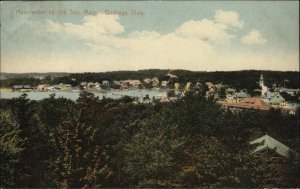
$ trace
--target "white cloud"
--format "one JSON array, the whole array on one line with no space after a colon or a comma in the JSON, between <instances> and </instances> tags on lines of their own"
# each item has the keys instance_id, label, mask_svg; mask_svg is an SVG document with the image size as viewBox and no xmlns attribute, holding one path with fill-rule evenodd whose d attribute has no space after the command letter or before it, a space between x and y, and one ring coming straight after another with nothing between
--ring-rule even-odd
<instances>
[{"instance_id":1,"label":"white cloud","mask_svg":"<svg viewBox=\"0 0 300 189\"><path fill-rule=\"evenodd\" d=\"M241 42L247 44L263 44L267 42L267 40L263 38L259 31L258 31L254 29L251 31L246 35L241 38Z\"/></svg>"},{"instance_id":2,"label":"white cloud","mask_svg":"<svg viewBox=\"0 0 300 189\"><path fill-rule=\"evenodd\" d=\"M130 38L157 38L161 36L158 32L152 31L135 31L131 33L127 36Z\"/></svg>"},{"instance_id":3,"label":"white cloud","mask_svg":"<svg viewBox=\"0 0 300 189\"><path fill-rule=\"evenodd\" d=\"M226 27L225 25L216 23L210 20L190 21L183 24L174 32L169 33L162 35L155 31L135 31L127 35L127 37L119 37L114 35L123 30L116 30L119 32L113 32L109 35L107 35L103 32L98 32L97 36L90 26L93 23L99 23L98 28L103 29L110 28L105 25L102 27L101 22L91 18L90 16L87 20L85 17L83 24L64 24L58 23L48 20L47 23L48 30L59 33L75 35L85 40L85 45L91 50L96 51L99 61L104 60L114 66L115 70L119 62L123 62L130 67L129 64L135 67L145 67L152 66L157 67L165 66L165 68L172 67L177 63L180 64L184 62L191 65L199 62L207 62L215 53L213 44L216 43L228 41L232 36L225 31ZM119 23L114 25L118 27Z\"/></svg>"},{"instance_id":4,"label":"white cloud","mask_svg":"<svg viewBox=\"0 0 300 189\"><path fill-rule=\"evenodd\" d=\"M81 38L101 42L105 41L111 43L114 41L120 42L121 38L115 38L116 34L124 32L124 27L118 22L119 16L106 15L100 12L97 16L85 16L82 24L62 23L54 22L50 20L46 20L46 28L50 31L62 34L67 34L75 35ZM207 19L195 20L188 21L184 23L175 30L174 33L177 37L186 38L193 38L196 40L201 40L205 42L220 43L228 42L231 38L236 37L232 34L228 33L227 29L227 25L220 23ZM134 31L127 36L126 40L142 40L153 39L158 38L163 36L155 31Z\"/></svg>"},{"instance_id":5,"label":"white cloud","mask_svg":"<svg viewBox=\"0 0 300 189\"><path fill-rule=\"evenodd\" d=\"M116 34L121 33L124 31L124 27L118 22L119 16L115 15L110 15L108 16L102 13L100 13L96 15L85 16L82 25L78 25L70 23L63 23L63 24L51 21L52 20L47 20L46 23L46 27L51 31L59 33L72 34L78 36L82 38L96 38L100 37L104 35L112 35Z\"/></svg>"},{"instance_id":6,"label":"white cloud","mask_svg":"<svg viewBox=\"0 0 300 189\"><path fill-rule=\"evenodd\" d=\"M178 28L175 30L176 35L190 38L194 38L199 39L205 41L219 42L223 43L224 42L228 42L231 38L235 37L226 31L227 27L226 25L214 22L213 20L203 19L204 20L196 21L192 20L187 22L183 24Z\"/></svg>"},{"instance_id":7,"label":"white cloud","mask_svg":"<svg viewBox=\"0 0 300 189\"><path fill-rule=\"evenodd\" d=\"M242 28L244 23L244 21L239 19L239 14L237 12L233 11L229 11L217 10L214 17L216 22L232 26L238 28Z\"/></svg>"}]
</instances>

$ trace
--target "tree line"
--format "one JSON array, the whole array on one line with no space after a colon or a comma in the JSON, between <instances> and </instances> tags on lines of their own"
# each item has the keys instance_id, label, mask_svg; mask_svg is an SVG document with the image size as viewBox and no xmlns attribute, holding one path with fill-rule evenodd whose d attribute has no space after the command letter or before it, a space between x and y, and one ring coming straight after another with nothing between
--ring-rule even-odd
<instances>
[{"instance_id":1,"label":"tree line","mask_svg":"<svg viewBox=\"0 0 300 189\"><path fill-rule=\"evenodd\" d=\"M164 80L168 80L167 74L170 73L174 74L178 77L176 81L184 85L188 82L195 84L198 82L213 82L214 84L221 83L240 90L247 89L249 92L259 88L258 82L261 74L263 74L265 83L270 89L275 85L278 87L299 88L299 72L285 71L287 72L277 71L259 71L255 70L235 71L200 72L199 71L177 70L165 70L153 69L151 70L127 71L101 72L99 73L74 73L67 76L50 78L50 76L43 78L45 79L27 78L12 78L4 80L0 80L0 86L9 88L13 85L22 84L28 84L34 86L44 83L52 84L67 83L71 84L74 86L79 85L81 81L94 82L102 82L103 80L107 80L111 82L117 80L137 79L142 81L145 78L153 77L157 77L160 81Z\"/></svg>"},{"instance_id":2,"label":"tree line","mask_svg":"<svg viewBox=\"0 0 300 189\"><path fill-rule=\"evenodd\" d=\"M291 115L283 115L274 109L266 112L254 111L244 111L234 114L221 108L211 99L206 100L201 93L189 92L183 97L174 102L149 104L137 104L130 98L126 97L118 100L106 99L99 99L91 93L83 92L76 102L63 98L56 98L54 94L47 98L39 101L31 100L24 94L18 98L0 100L1 143L1 187L5 188L20 187L44 187L81 188L104 187L206 187L299 187L299 128L297 116ZM279 168L270 162L270 156L258 156L252 151L257 145L250 145L250 141L267 133L291 148L292 152Z\"/></svg>"}]
</instances>

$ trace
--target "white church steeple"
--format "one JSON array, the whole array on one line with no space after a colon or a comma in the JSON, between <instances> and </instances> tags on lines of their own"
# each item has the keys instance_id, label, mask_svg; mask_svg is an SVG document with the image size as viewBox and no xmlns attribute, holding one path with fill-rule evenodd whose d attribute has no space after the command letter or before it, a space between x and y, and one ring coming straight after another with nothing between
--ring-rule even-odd
<instances>
[{"instance_id":1,"label":"white church steeple","mask_svg":"<svg viewBox=\"0 0 300 189\"><path fill-rule=\"evenodd\" d=\"M264 85L263 77L262 73L260 76L260 80L259 83L261 87Z\"/></svg>"},{"instance_id":2,"label":"white church steeple","mask_svg":"<svg viewBox=\"0 0 300 189\"><path fill-rule=\"evenodd\" d=\"M261 96L265 96L268 91L267 85L266 87L264 84L263 76L261 73L259 84L261 88Z\"/></svg>"}]
</instances>

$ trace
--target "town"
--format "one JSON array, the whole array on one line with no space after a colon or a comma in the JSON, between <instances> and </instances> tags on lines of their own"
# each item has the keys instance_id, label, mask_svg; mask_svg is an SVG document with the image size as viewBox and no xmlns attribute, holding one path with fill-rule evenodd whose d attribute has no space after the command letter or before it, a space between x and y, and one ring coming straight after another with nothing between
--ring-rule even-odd
<instances>
[{"instance_id":1,"label":"town","mask_svg":"<svg viewBox=\"0 0 300 189\"><path fill-rule=\"evenodd\" d=\"M223 107L232 111L236 111L244 109L252 109L266 111L272 109L279 109L282 113L289 114L295 114L300 105L300 90L283 87L279 87L273 86L272 88L268 88L265 84L263 74L257 80L259 87L249 94L247 90L238 90L230 86L219 83L215 84L211 82L207 82L203 83L199 82L194 83L190 82L183 83L179 81L178 77L173 74L169 73L164 76L165 80L160 81L157 77L148 77L141 80L134 79L128 80L115 80L111 81L107 80L103 80L100 82L82 81L78 86L74 86L71 84L63 83L52 85L46 83L35 86L25 85L12 85L12 91L19 92L78 92L87 91L91 92L115 95L119 95L119 97L129 96L130 97L140 97L139 92L144 91L142 98L136 101L147 103L153 102L153 100L157 99L161 102L167 102L176 100L176 99L184 96L186 92L201 89L205 89L205 98L211 98ZM159 91L158 95L150 99L146 92ZM134 95L123 95L121 94L126 91L135 91ZM72 78L73 82L77 79Z\"/></svg>"}]
</instances>

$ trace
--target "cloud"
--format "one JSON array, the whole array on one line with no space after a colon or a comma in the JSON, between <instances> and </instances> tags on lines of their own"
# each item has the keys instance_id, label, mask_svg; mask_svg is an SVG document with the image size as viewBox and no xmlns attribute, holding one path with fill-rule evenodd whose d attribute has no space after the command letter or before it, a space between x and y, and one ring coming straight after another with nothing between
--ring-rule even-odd
<instances>
[{"instance_id":1,"label":"cloud","mask_svg":"<svg viewBox=\"0 0 300 189\"><path fill-rule=\"evenodd\" d=\"M69 34L77 36L81 38L100 42L107 41L116 41L120 42L121 38L116 39L116 34L124 32L124 26L121 25L119 21L119 16L111 15L107 15L100 13L95 16L85 16L82 24L63 23L55 22L50 20L46 20L46 28L50 31L66 35L70 35ZM197 40L201 40L205 42L214 43L218 44L228 42L236 35L231 34L227 31L228 25L232 25L228 22L220 23L213 20L205 19L201 20L194 20L188 21L179 26L174 32L170 32L169 34L174 33L177 37L186 38L193 38ZM162 35L155 31L134 31L127 36L127 40L133 40L135 39L144 40L162 37Z\"/></svg>"},{"instance_id":2,"label":"cloud","mask_svg":"<svg viewBox=\"0 0 300 189\"><path fill-rule=\"evenodd\" d=\"M144 38L157 38L161 36L158 32L152 31L135 31L131 33L127 36L130 38L141 38L139 39Z\"/></svg>"},{"instance_id":3,"label":"cloud","mask_svg":"<svg viewBox=\"0 0 300 189\"><path fill-rule=\"evenodd\" d=\"M230 34L226 31L227 27L226 25L214 22L213 20L203 19L204 20L196 21L192 20L185 23L175 30L175 34L179 36L190 38L194 38L199 39L204 41L221 42L219 43L227 42L232 38L235 36Z\"/></svg>"},{"instance_id":4,"label":"cloud","mask_svg":"<svg viewBox=\"0 0 300 189\"><path fill-rule=\"evenodd\" d=\"M241 38L241 42L247 44L262 44L267 43L267 40L263 38L259 31L258 31L254 29L251 31L246 35Z\"/></svg>"},{"instance_id":5,"label":"cloud","mask_svg":"<svg viewBox=\"0 0 300 189\"><path fill-rule=\"evenodd\" d=\"M232 26L238 28L242 28L244 23L244 21L239 19L239 14L237 12L233 11L229 11L217 10L215 13L215 14L214 18L216 22L221 23L223 24Z\"/></svg>"},{"instance_id":6,"label":"cloud","mask_svg":"<svg viewBox=\"0 0 300 189\"><path fill-rule=\"evenodd\" d=\"M226 42L232 38L233 36L226 32L226 25L215 23L214 21L205 19L200 21L189 21L184 23L172 32L163 35L155 31L135 31L122 38L116 34L123 32L124 28L118 21L118 17L111 18L109 22L113 22L112 26L102 20L103 16L109 18L110 16L100 14L95 17L89 16L87 19L85 16L82 24L63 23L63 24L47 20L47 27L49 31L67 35L71 34L79 37L85 41L84 45L90 49L100 54L99 60L104 59L108 62L130 62L129 64L141 65L149 64L160 66L162 65L173 66L175 62L181 62L194 63L200 61L206 61L215 53L213 44ZM94 32L96 28L98 28L98 32ZM108 56L111 58L103 58Z\"/></svg>"},{"instance_id":7,"label":"cloud","mask_svg":"<svg viewBox=\"0 0 300 189\"><path fill-rule=\"evenodd\" d=\"M112 35L116 34L121 33L124 31L124 27L119 23L119 16L117 15L112 15L108 16L102 13L99 13L96 15L85 16L82 24L78 25L70 23L63 23L63 24L51 21L52 20L46 20L46 27L51 31L59 33L68 34L72 34L78 36L82 38L95 38L107 35Z\"/></svg>"},{"instance_id":8,"label":"cloud","mask_svg":"<svg viewBox=\"0 0 300 189\"><path fill-rule=\"evenodd\" d=\"M190 20L180 25L172 31L162 34L156 31L139 30L126 34L125 28L120 22L118 16L99 14L95 16L88 16L84 17L82 23L77 24L56 22L51 20L45 22L47 31L53 32L60 35L48 35L55 38L57 42L50 47L46 46L44 49L45 55L40 49L30 50L30 53L15 53L10 55L8 51L1 57L1 61L6 62L2 67L7 72L18 69L18 65L23 65L22 71L32 70L45 72L54 71L82 72L91 71L132 70L157 68L164 69L181 69L213 71L218 70L264 69L287 70L295 70L298 65L298 60L299 54L295 53L289 54L274 52L255 51L251 49L245 49L233 46L230 42L235 36L238 30L231 31L227 28L233 27L240 29L243 25L243 21L239 20L239 15L233 11L224 11L220 10L216 12L215 19ZM249 34L243 37L241 41L247 44L262 44L267 42L257 30L252 30ZM59 47L63 45L75 48L55 48L55 45ZM38 31L46 31L42 27ZM19 64L20 60L25 60ZM65 36L74 36L69 38Z\"/></svg>"}]
</instances>

